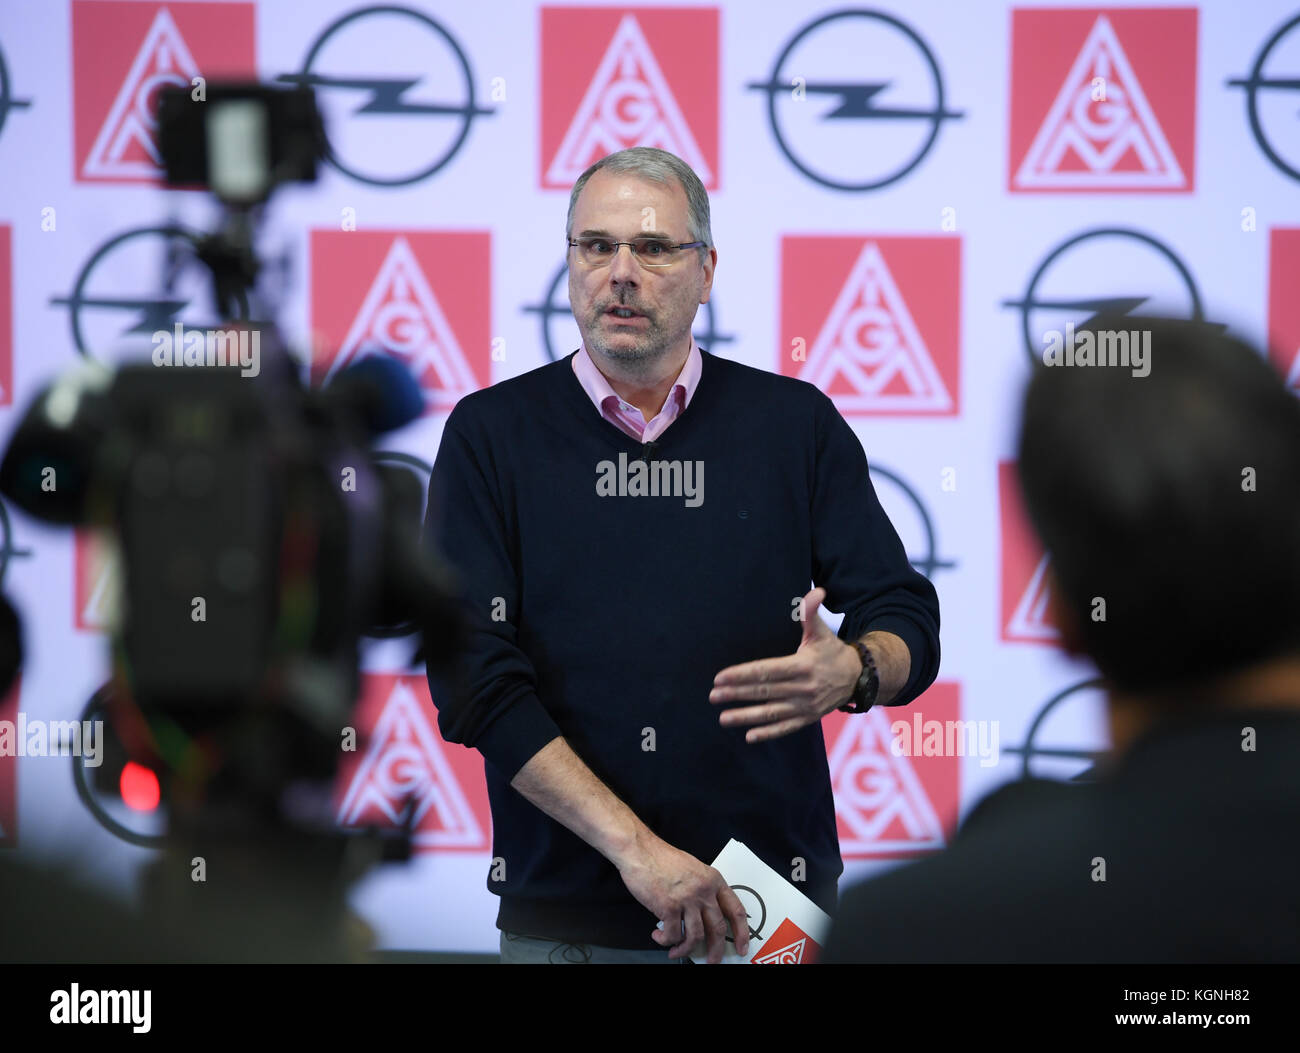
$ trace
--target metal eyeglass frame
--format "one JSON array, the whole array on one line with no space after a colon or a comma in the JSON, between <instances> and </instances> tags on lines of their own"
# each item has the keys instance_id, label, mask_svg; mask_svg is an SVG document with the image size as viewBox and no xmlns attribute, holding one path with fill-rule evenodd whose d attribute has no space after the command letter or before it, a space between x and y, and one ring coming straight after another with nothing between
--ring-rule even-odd
<instances>
[{"instance_id":1,"label":"metal eyeglass frame","mask_svg":"<svg viewBox=\"0 0 1300 1053\"><path fill-rule=\"evenodd\" d=\"M675 255L664 263L649 263L635 250L635 242L612 241L608 238L592 237L589 241L603 241L612 245L613 249L607 261L595 264L582 260L589 266L603 266L611 264L617 254L618 248L627 245L632 255L642 267L659 268L670 266L680 257ZM645 243L657 243L678 251L706 247L706 243L702 241L674 244L658 238L647 237L635 240ZM570 238L565 240L569 246L581 248L581 239Z\"/></svg>"}]
</instances>

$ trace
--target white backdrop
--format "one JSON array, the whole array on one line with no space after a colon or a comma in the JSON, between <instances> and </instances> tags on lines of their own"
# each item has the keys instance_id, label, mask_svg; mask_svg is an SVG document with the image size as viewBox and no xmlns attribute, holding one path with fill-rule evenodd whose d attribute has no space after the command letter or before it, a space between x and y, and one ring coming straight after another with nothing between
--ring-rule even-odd
<instances>
[{"instance_id":1,"label":"white backdrop","mask_svg":"<svg viewBox=\"0 0 1300 1053\"><path fill-rule=\"evenodd\" d=\"M534 368L578 346L560 272L567 187L592 158L629 144L661 145L689 159L709 185L719 260L713 301L697 320L697 341L718 355L812 379L829 391L865 445L879 493L915 564L935 581L943 613L940 681L908 711L826 721L848 879L942 845L959 814L993 786L1031 771L1072 777L1105 742L1091 668L1058 656L1040 590L1041 557L1016 515L1011 472L1018 395L1042 336L1115 297L1142 311L1198 312L1262 346L1271 336L1278 364L1298 385L1300 221L1297 96L1270 79L1300 76L1300 8L1271 0L1096 8L927 0L856 9L797 0L563 8L518 0L413 2L397 10L335 0L243 3L7 0L0 7L0 418L6 436L38 389L88 355L108 362L148 351L153 329L210 322L205 275L189 267L164 292L165 223L209 228L215 213L200 193L159 189L149 105L158 84L225 75L315 76L336 156L315 188L288 187L273 200L262 239L281 324L320 375L367 353L396 354L414 368L431 412L382 446L431 464L447 410L463 392ZM366 693L356 719L371 745L346 759L337 802L343 824L393 817L407 791L419 800L419 852L413 864L375 873L354 898L387 947L493 951L495 899L487 891L489 827L478 754L440 742L420 669L406 669L404 642L368 648ZM6 508L2 585L23 613L29 662L2 716L73 720L106 676L102 623L116 570L89 547ZM148 853L110 834L78 803L65 757L0 757L0 843L7 851L61 859L128 895ZM972 721L995 751L986 756L897 757L888 749L890 718ZM123 819L146 831L158 817Z\"/></svg>"}]
</instances>

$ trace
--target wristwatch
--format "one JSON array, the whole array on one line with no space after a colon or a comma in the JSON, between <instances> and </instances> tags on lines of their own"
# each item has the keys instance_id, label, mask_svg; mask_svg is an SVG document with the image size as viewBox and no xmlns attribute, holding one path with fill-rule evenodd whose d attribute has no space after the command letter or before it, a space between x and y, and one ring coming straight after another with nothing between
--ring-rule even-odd
<instances>
[{"instance_id":1,"label":"wristwatch","mask_svg":"<svg viewBox=\"0 0 1300 1053\"><path fill-rule=\"evenodd\" d=\"M876 702L879 689L879 679L873 656L868 648L860 641L853 641L852 646L856 648L862 663L862 671L856 683L853 693L848 700L838 708L843 711L851 713L860 713L868 711Z\"/></svg>"}]
</instances>

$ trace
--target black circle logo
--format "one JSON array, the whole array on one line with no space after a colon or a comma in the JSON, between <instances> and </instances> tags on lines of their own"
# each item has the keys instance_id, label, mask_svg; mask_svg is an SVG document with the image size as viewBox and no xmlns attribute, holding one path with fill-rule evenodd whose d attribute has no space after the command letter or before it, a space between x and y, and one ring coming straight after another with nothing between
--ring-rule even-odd
<instances>
[{"instance_id":1,"label":"black circle logo","mask_svg":"<svg viewBox=\"0 0 1300 1053\"><path fill-rule=\"evenodd\" d=\"M1300 181L1300 153L1294 161L1284 158L1265 130L1265 111L1278 122L1287 121L1294 130L1296 104L1291 93L1300 91L1300 74L1280 75L1266 75L1265 65L1283 38L1300 26L1299 14L1274 32L1259 52L1248 76L1244 78L1233 78L1226 81L1229 86L1242 88L1245 92L1247 116L1252 133L1262 152L1278 169L1291 178ZM1276 101L1275 105L1261 101L1270 94Z\"/></svg>"},{"instance_id":2,"label":"black circle logo","mask_svg":"<svg viewBox=\"0 0 1300 1053\"><path fill-rule=\"evenodd\" d=\"M580 339L573 321L571 308L564 294L568 264L561 264L548 286L541 303L524 306L523 312L539 315L540 336L548 361L556 361L568 355L576 347L570 346L575 338ZM714 353L717 346L733 342L737 337L719 331L714 297L709 302L703 305L693 335L696 345ZM566 318L570 324L567 328L563 325Z\"/></svg>"},{"instance_id":3,"label":"black circle logo","mask_svg":"<svg viewBox=\"0 0 1300 1053\"><path fill-rule=\"evenodd\" d=\"M410 185L436 174L455 156L468 137L474 118L494 114L494 110L476 105L472 70L460 44L438 21L412 8L386 5L361 8L339 18L322 31L309 50L300 73L279 76L280 81L329 90L331 98L320 99L329 138L326 158L339 172L367 185L392 187ZM408 39L414 33L433 37L440 52L423 71L384 76L364 71L324 74L321 69L341 70L352 56L372 57L388 47L396 34ZM356 156L398 156L415 170L403 172L362 172ZM406 96L419 88L431 94L433 100L417 101ZM454 91L460 100L442 101ZM347 43L341 42L343 29L348 29ZM420 120L418 129L404 121ZM450 128L442 127L449 117L453 122ZM395 20L408 24L394 29Z\"/></svg>"},{"instance_id":4,"label":"black circle logo","mask_svg":"<svg viewBox=\"0 0 1300 1053\"><path fill-rule=\"evenodd\" d=\"M147 345L152 333L171 329L179 320L177 316L195 300L210 291L210 274L202 267L186 267L196 260L198 236L176 226L131 228L101 244L83 266L68 297L51 297L50 305L68 307L73 346L84 358L97 359L110 344L121 343ZM137 275L150 273L161 262L163 294L125 291L120 286L127 281L138 281ZM116 315L119 324L91 327L87 322L87 313ZM248 302L242 291L238 294L236 320L246 320L249 316ZM111 286L100 289L93 277L100 273ZM127 324L119 323L124 314Z\"/></svg>"},{"instance_id":5,"label":"black circle logo","mask_svg":"<svg viewBox=\"0 0 1300 1053\"><path fill-rule=\"evenodd\" d=\"M905 502L914 512L919 531L922 550L920 554L908 554L909 561L915 569L928 579L932 579L936 571L956 568L955 560L940 558L935 526L929 511L917 492L898 474L875 463L870 463L869 472L874 484L884 480L902 496ZM890 523L897 525L903 518L899 513L903 509L892 500L886 510Z\"/></svg>"},{"instance_id":6,"label":"black circle logo","mask_svg":"<svg viewBox=\"0 0 1300 1053\"><path fill-rule=\"evenodd\" d=\"M754 940L760 940L764 938L762 931L766 923L767 915L765 903L759 893L751 887L743 885L731 885L730 887L737 895L745 909L749 925L749 939ZM729 927L726 941L734 944L734 940ZM757 924L753 923L756 916L758 919Z\"/></svg>"},{"instance_id":7,"label":"black circle logo","mask_svg":"<svg viewBox=\"0 0 1300 1053\"><path fill-rule=\"evenodd\" d=\"M375 464L397 466L411 472L420 483L425 496L425 502L421 509L421 525L424 518L432 466L422 459L406 453L393 451L378 451L370 454ZM416 631L417 627L414 622L404 622L392 626L371 628L364 635L370 639L392 639L410 635Z\"/></svg>"},{"instance_id":8,"label":"black circle logo","mask_svg":"<svg viewBox=\"0 0 1300 1053\"><path fill-rule=\"evenodd\" d=\"M1019 747L1005 747L1003 752L1022 756L1022 778L1038 778L1080 780L1088 777L1096 763L1110 751L1108 746L1083 747L1076 744L1084 737L1078 725L1088 722L1097 723L1101 712L1093 695L1091 711L1085 709L1090 697L1088 693L1101 690L1101 678L1094 678L1074 684L1051 697L1036 714L1027 732L1025 744ZM1105 737L1098 733L1095 738L1099 740Z\"/></svg>"},{"instance_id":9,"label":"black circle logo","mask_svg":"<svg viewBox=\"0 0 1300 1053\"><path fill-rule=\"evenodd\" d=\"M0 499L0 583L2 585L11 559L18 558L30 557L33 552L29 549L15 547L12 523L5 503Z\"/></svg>"},{"instance_id":10,"label":"black circle logo","mask_svg":"<svg viewBox=\"0 0 1300 1053\"><path fill-rule=\"evenodd\" d=\"M98 721L102 730L100 737L101 749L108 757L99 757L99 766L91 771L83 755L72 755L74 785L80 799L92 816L105 830L122 840L139 847L160 848L166 844L163 811L158 811L142 816L134 813L106 787L95 785L96 781L116 773L119 777L129 758L109 716L114 698L113 682L109 681L97 690L87 703L79 717L83 727ZM151 830L130 825L128 819L143 826L152 826Z\"/></svg>"},{"instance_id":11,"label":"black circle logo","mask_svg":"<svg viewBox=\"0 0 1300 1053\"><path fill-rule=\"evenodd\" d=\"M1054 331L1054 327L1037 325L1041 312L1052 315L1064 328L1064 317L1079 326L1104 311L1128 314L1149 303L1166 313L1203 322L1202 300L1190 270L1172 250L1148 233L1126 228L1097 228L1072 236L1052 249L1036 269L1022 298L1003 300L1002 306L1020 310L1025 351L1033 361L1040 361L1042 342L1035 336ZM1080 291L1090 286L1109 286L1091 295Z\"/></svg>"},{"instance_id":12,"label":"black circle logo","mask_svg":"<svg viewBox=\"0 0 1300 1053\"><path fill-rule=\"evenodd\" d=\"M943 121L962 118L965 114L946 108L942 75L931 49L909 25L886 13L867 9L847 9L823 16L802 27L779 55L767 80L746 85L752 90L766 92L769 123L778 146L796 169L822 186L845 191L875 190L906 177L924 158L936 141ZM830 99L834 105L829 109L818 103Z\"/></svg>"},{"instance_id":13,"label":"black circle logo","mask_svg":"<svg viewBox=\"0 0 1300 1053\"><path fill-rule=\"evenodd\" d=\"M29 108L32 100L21 100L12 98L11 89L7 66L2 50L0 50L0 130L2 132L10 110Z\"/></svg>"}]
</instances>

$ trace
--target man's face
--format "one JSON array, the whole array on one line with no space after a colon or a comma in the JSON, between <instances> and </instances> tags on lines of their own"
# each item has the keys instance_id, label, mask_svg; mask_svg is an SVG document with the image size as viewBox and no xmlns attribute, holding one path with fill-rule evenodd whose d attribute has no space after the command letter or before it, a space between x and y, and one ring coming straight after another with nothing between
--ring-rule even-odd
<instances>
[{"instance_id":1,"label":"man's face","mask_svg":"<svg viewBox=\"0 0 1300 1053\"><path fill-rule=\"evenodd\" d=\"M697 250L683 250L669 267L645 268L624 245L609 264L593 267L583 262L576 247L569 248L569 300L586 345L597 359L605 358L628 364L653 362L668 353L685 349L698 306L709 298L717 252L713 250L702 264ZM587 181L575 205L572 239L597 235L625 243L639 237L662 237L677 245L691 240L687 228L688 205L684 190L676 182L667 185L645 180L633 174L613 174L601 169ZM615 308L632 309L634 317L622 318L613 313Z\"/></svg>"}]
</instances>

